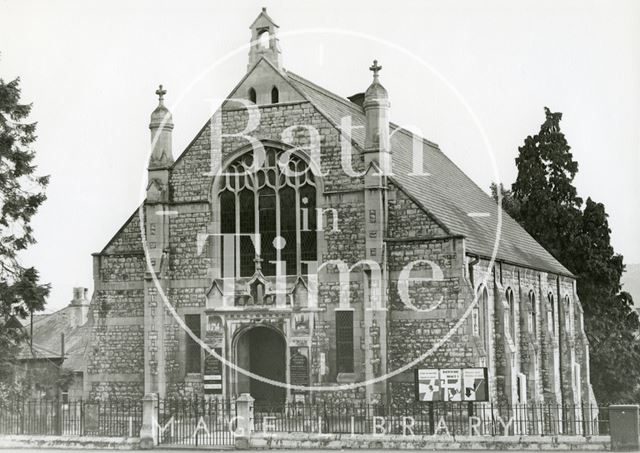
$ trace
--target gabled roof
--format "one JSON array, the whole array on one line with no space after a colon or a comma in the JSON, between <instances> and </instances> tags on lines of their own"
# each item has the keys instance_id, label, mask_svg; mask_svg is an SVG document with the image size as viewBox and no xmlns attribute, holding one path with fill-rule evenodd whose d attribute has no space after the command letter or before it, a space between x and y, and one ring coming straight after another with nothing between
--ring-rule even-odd
<instances>
[{"instance_id":1,"label":"gabled roof","mask_svg":"<svg viewBox=\"0 0 640 453\"><path fill-rule=\"evenodd\" d=\"M31 349L30 342L26 343L17 357L22 360L45 359L64 359L62 367L75 371L81 371L84 366L84 355L89 339L89 327L74 325L71 319L71 307L67 307L50 314L45 314L34 317L33 332L33 344ZM64 333L64 358L62 354L61 333ZM24 327L30 332L28 319Z\"/></svg>"},{"instance_id":2,"label":"gabled roof","mask_svg":"<svg viewBox=\"0 0 640 453\"><path fill-rule=\"evenodd\" d=\"M448 233L453 236L464 236L467 253L487 258L493 257L496 241L498 246L495 256L497 260L534 269L574 277L571 273L514 220L486 193L440 150L438 145L422 137L417 137L423 144L423 167L427 175L409 175L413 172L412 163L414 134L391 123L392 134L391 139L393 170L392 180ZM254 65L232 91L236 90L263 61L268 64L337 128L341 125L341 118L350 116L352 121L351 141L363 150L365 135L364 129L365 121L364 111L361 106L327 90L290 71L279 70L264 57ZM178 164L208 125L208 121L176 160L172 168ZM498 237L498 213L500 209L501 215L501 228Z\"/></svg>"},{"instance_id":3,"label":"gabled roof","mask_svg":"<svg viewBox=\"0 0 640 453\"><path fill-rule=\"evenodd\" d=\"M268 14L266 8L263 7L261 11L261 12L252 23L249 28L254 28L255 26L272 25L279 28L279 27Z\"/></svg>"},{"instance_id":4,"label":"gabled roof","mask_svg":"<svg viewBox=\"0 0 640 453\"><path fill-rule=\"evenodd\" d=\"M411 176L414 135L392 124L393 133L391 141L394 180L416 200L431 215L453 235L465 236L467 252L485 257L492 257L498 229L498 207L494 200L479 187L442 152L436 144L422 138L424 169L428 176ZM502 225L495 259L531 268L571 276L570 272L548 252L514 220L502 210ZM352 116L352 140L363 149L364 145L364 129L365 119L362 107L324 89L296 74L287 71L288 80L335 126L339 126L341 117Z\"/></svg>"}]
</instances>

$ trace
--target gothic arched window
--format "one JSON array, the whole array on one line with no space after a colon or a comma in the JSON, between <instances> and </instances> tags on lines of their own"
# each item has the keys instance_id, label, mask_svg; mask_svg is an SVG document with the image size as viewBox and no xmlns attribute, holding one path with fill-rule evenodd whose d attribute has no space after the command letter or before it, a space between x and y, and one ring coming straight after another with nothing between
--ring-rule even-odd
<instances>
[{"instance_id":1,"label":"gothic arched window","mask_svg":"<svg viewBox=\"0 0 640 453\"><path fill-rule=\"evenodd\" d=\"M257 96L256 92L254 88L249 88L248 92L248 96L250 101L255 104L257 101Z\"/></svg>"},{"instance_id":2,"label":"gothic arched window","mask_svg":"<svg viewBox=\"0 0 640 453\"><path fill-rule=\"evenodd\" d=\"M536 300L534 291L530 291L528 295L529 309L530 309L529 318L529 331L533 338L537 338L537 319Z\"/></svg>"},{"instance_id":3,"label":"gothic arched window","mask_svg":"<svg viewBox=\"0 0 640 453\"><path fill-rule=\"evenodd\" d=\"M507 330L510 331L511 337L515 344L516 340L517 326L516 318L514 297L513 292L511 288L507 288L506 293L506 297L508 305L508 311Z\"/></svg>"},{"instance_id":4,"label":"gothic arched window","mask_svg":"<svg viewBox=\"0 0 640 453\"><path fill-rule=\"evenodd\" d=\"M480 322L481 329L480 331L484 346L487 354L487 358L491 357L490 356L490 336L491 328L490 330L489 311L489 298L486 286L483 290L482 295L480 301L481 305Z\"/></svg>"},{"instance_id":5,"label":"gothic arched window","mask_svg":"<svg viewBox=\"0 0 640 453\"><path fill-rule=\"evenodd\" d=\"M278 103L279 101L279 93L278 88L274 86L272 89L271 94L271 103L274 104Z\"/></svg>"},{"instance_id":6,"label":"gothic arched window","mask_svg":"<svg viewBox=\"0 0 640 453\"><path fill-rule=\"evenodd\" d=\"M548 321L549 329L552 335L556 334L555 333L555 328L556 316L555 309L554 298L552 293L549 293L548 296L549 309L548 312Z\"/></svg>"},{"instance_id":7,"label":"gothic arched window","mask_svg":"<svg viewBox=\"0 0 640 453\"><path fill-rule=\"evenodd\" d=\"M490 356L490 340L489 342L490 332L489 314L488 310L489 300L487 288L483 286L478 290L478 297L477 306L474 311L474 326L473 330L474 335L478 336L482 342L483 347L487 355L487 363Z\"/></svg>"},{"instance_id":8,"label":"gothic arched window","mask_svg":"<svg viewBox=\"0 0 640 453\"><path fill-rule=\"evenodd\" d=\"M568 295L564 297L564 307L565 325L565 329L567 332L571 332L573 328L573 319L571 307L571 301Z\"/></svg>"},{"instance_id":9,"label":"gothic arched window","mask_svg":"<svg viewBox=\"0 0 640 453\"><path fill-rule=\"evenodd\" d=\"M221 233L234 233L236 237L233 263L234 275L243 277L252 276L259 268L265 276L276 276L276 261L285 263L283 273L290 276L307 274L309 270L305 261L317 261L316 202L316 186L312 170L302 158L265 146L265 162L255 171L252 152L242 155L227 167L219 192ZM252 239L256 233L260 233L259 253L254 246ZM226 269L224 260L230 258L223 253L222 269Z\"/></svg>"}]
</instances>

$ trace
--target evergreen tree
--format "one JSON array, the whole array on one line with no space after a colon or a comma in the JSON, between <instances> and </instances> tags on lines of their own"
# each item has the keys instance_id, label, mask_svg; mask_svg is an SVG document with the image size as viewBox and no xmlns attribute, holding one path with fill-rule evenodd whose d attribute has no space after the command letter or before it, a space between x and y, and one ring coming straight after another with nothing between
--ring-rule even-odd
<instances>
[{"instance_id":1,"label":"evergreen tree","mask_svg":"<svg viewBox=\"0 0 640 453\"><path fill-rule=\"evenodd\" d=\"M496 202L500 202L503 210L510 216L515 219L518 219L520 215L520 204L518 200L514 198L511 190L505 189L502 183L498 184L492 182L490 186L491 193L492 197ZM500 194L500 197L497 195Z\"/></svg>"},{"instance_id":2,"label":"evergreen tree","mask_svg":"<svg viewBox=\"0 0 640 453\"><path fill-rule=\"evenodd\" d=\"M513 198L520 204L516 219L553 255L557 258L565 257L567 246L574 240L573 235L578 225L582 201L577 195L573 180L578 170L578 164L574 160L564 134L560 130L561 113L553 113L545 106L546 119L537 135L526 137L524 145L519 148L519 154L516 160L518 175L511 191Z\"/></svg>"},{"instance_id":3,"label":"evergreen tree","mask_svg":"<svg viewBox=\"0 0 640 453\"><path fill-rule=\"evenodd\" d=\"M38 273L34 268L26 268L20 264L18 254L35 242L31 225L31 220L45 199L44 190L48 182L48 176L35 176L36 168L33 162L35 155L32 145L36 139L35 132L36 124L27 122L32 105L20 103L19 78L6 83L0 78L0 367L4 371L0 378L5 377L25 335L21 329L6 328L5 324L13 318L25 318L31 313L44 309L45 299L49 292L49 285L40 284Z\"/></svg>"},{"instance_id":4,"label":"evergreen tree","mask_svg":"<svg viewBox=\"0 0 640 453\"><path fill-rule=\"evenodd\" d=\"M633 402L640 383L640 342L637 338L640 326L631 295L625 292L620 293L620 281L624 270L623 257L615 252L610 243L610 230L604 205L588 198L581 219L581 224L572 248L570 269L578 278L577 291L585 313L585 328L590 344L591 374L594 391L600 402L614 403L621 402Z\"/></svg>"},{"instance_id":5,"label":"evergreen tree","mask_svg":"<svg viewBox=\"0 0 640 453\"><path fill-rule=\"evenodd\" d=\"M640 325L629 294L620 292L620 279L624 270L623 257L615 253L610 243L610 231L604 205L588 198L582 210L583 201L578 195L573 180L578 170L565 137L560 128L561 113L553 113L545 107L545 121L536 135L527 137L516 159L518 176L510 192L494 184L490 187L495 200L499 189L503 199L503 208L513 217L542 245L577 277L577 292L585 312L585 330L590 343L591 380L598 403L631 402L640 384L640 342L637 337Z\"/></svg>"}]
</instances>

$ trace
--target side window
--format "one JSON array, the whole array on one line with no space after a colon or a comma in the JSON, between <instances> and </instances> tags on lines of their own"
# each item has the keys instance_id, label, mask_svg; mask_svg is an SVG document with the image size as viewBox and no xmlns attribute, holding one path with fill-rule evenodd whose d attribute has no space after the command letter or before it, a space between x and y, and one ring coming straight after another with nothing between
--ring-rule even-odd
<instances>
[{"instance_id":1,"label":"side window","mask_svg":"<svg viewBox=\"0 0 640 453\"><path fill-rule=\"evenodd\" d=\"M472 313L472 331L473 335L478 337L481 339L485 352L489 355L490 347L489 339L490 333L488 305L488 292L485 286L479 287L477 306Z\"/></svg>"},{"instance_id":2,"label":"side window","mask_svg":"<svg viewBox=\"0 0 640 453\"><path fill-rule=\"evenodd\" d=\"M201 373L201 358L200 345L187 333L185 333L186 337L186 373ZM197 338L201 338L200 318L200 314L187 314L185 317L185 322L187 327Z\"/></svg>"},{"instance_id":3,"label":"side window","mask_svg":"<svg viewBox=\"0 0 640 453\"><path fill-rule=\"evenodd\" d=\"M517 332L517 323L515 309L514 295L511 288L507 288L506 293L506 298L508 306L508 319L506 325L505 324L506 329L510 334L514 342L517 340L515 336Z\"/></svg>"},{"instance_id":4,"label":"side window","mask_svg":"<svg viewBox=\"0 0 640 453\"><path fill-rule=\"evenodd\" d=\"M257 100L257 97L256 92L254 88L250 88L248 92L248 96L250 101L255 104Z\"/></svg>"},{"instance_id":5,"label":"side window","mask_svg":"<svg viewBox=\"0 0 640 453\"><path fill-rule=\"evenodd\" d=\"M565 329L567 332L571 332L572 328L572 321L573 315L572 313L570 300L569 296L565 296L564 301L564 309L565 325Z\"/></svg>"},{"instance_id":6,"label":"side window","mask_svg":"<svg viewBox=\"0 0 640 453\"><path fill-rule=\"evenodd\" d=\"M527 379L526 375L522 373L518 373L516 379L516 393L517 403L525 404L527 401L527 391L526 393L527 385Z\"/></svg>"},{"instance_id":7,"label":"side window","mask_svg":"<svg viewBox=\"0 0 640 453\"><path fill-rule=\"evenodd\" d=\"M528 296L528 300L530 305L529 322L529 332L535 340L537 337L537 313L536 300L534 291L530 291Z\"/></svg>"},{"instance_id":8,"label":"side window","mask_svg":"<svg viewBox=\"0 0 640 453\"><path fill-rule=\"evenodd\" d=\"M555 309L554 298L552 293L548 293L548 300L549 308L547 312L549 329L552 335L556 334L555 333L555 328L556 316Z\"/></svg>"},{"instance_id":9,"label":"side window","mask_svg":"<svg viewBox=\"0 0 640 453\"><path fill-rule=\"evenodd\" d=\"M271 103L274 104L278 103L279 101L279 92L277 88L277 87L274 86L271 92Z\"/></svg>"},{"instance_id":10,"label":"side window","mask_svg":"<svg viewBox=\"0 0 640 453\"><path fill-rule=\"evenodd\" d=\"M353 373L354 369L354 349L353 326L353 311L349 310L336 310L336 364L338 373Z\"/></svg>"}]
</instances>

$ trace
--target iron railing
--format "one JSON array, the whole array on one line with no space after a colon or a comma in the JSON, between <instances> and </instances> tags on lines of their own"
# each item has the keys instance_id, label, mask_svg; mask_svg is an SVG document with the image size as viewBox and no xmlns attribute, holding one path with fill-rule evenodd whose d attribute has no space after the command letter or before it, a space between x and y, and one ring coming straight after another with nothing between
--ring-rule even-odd
<instances>
[{"instance_id":1,"label":"iron railing","mask_svg":"<svg viewBox=\"0 0 640 453\"><path fill-rule=\"evenodd\" d=\"M142 402L138 400L83 400L69 401L42 399L36 400L18 400L0 401L0 434L61 435L74 435L120 437L138 437L142 422Z\"/></svg>"},{"instance_id":2,"label":"iron railing","mask_svg":"<svg viewBox=\"0 0 640 453\"><path fill-rule=\"evenodd\" d=\"M491 436L506 435L529 436L548 436L565 435L588 436L609 434L608 408L587 405L519 404L514 405L473 402L443 402L382 405L350 402L345 404L321 403L310 404L296 403L261 403L254 406L254 427L257 432L285 432L424 435L441 434Z\"/></svg>"},{"instance_id":3,"label":"iron railing","mask_svg":"<svg viewBox=\"0 0 640 453\"><path fill-rule=\"evenodd\" d=\"M207 445L211 446L234 445L234 433L236 429L236 405L235 400L227 399L215 399L193 398L179 399L172 399L158 400L158 440L160 444L188 445L197 446Z\"/></svg>"},{"instance_id":4,"label":"iron railing","mask_svg":"<svg viewBox=\"0 0 640 453\"><path fill-rule=\"evenodd\" d=\"M255 401L253 412L253 425L256 432L279 432L428 435L438 434L484 436L555 436L559 435L588 436L609 434L608 408L589 405L520 404L515 405L474 402L395 403L387 405L352 402L341 404L327 402L295 403ZM64 402L59 400L0 401L0 434L67 435L137 437L142 426L142 400L81 400ZM190 445L233 445L237 424L235 399L210 399L196 398L159 399L156 418L159 442L163 444Z\"/></svg>"}]
</instances>

